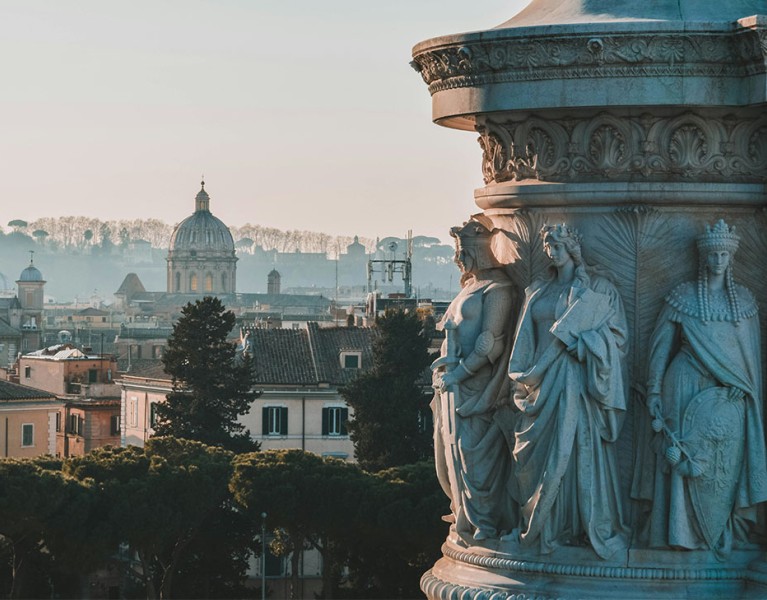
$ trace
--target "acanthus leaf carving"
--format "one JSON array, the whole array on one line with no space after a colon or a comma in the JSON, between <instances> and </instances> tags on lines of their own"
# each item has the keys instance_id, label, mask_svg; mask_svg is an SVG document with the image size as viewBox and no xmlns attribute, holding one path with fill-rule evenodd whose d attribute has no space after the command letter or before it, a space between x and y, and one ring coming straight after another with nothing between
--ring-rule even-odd
<instances>
[{"instance_id":1,"label":"acanthus leaf carving","mask_svg":"<svg viewBox=\"0 0 767 600\"><path fill-rule=\"evenodd\" d=\"M678 115L666 117L643 115L636 117L602 113L591 117L547 118L533 116L520 120L495 121L479 119L478 129L483 134L483 171L486 183L531 180L558 182L598 180L608 178L612 180L685 181L693 178L708 182L767 182L767 117L735 117L729 114L719 116L703 115L687 111Z\"/></svg>"}]
</instances>

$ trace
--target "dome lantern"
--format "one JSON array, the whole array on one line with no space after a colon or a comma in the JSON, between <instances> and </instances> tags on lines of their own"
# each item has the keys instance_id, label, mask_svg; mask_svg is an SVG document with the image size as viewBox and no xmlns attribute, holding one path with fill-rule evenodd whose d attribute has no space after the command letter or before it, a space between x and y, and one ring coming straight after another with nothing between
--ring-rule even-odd
<instances>
[{"instance_id":1,"label":"dome lantern","mask_svg":"<svg viewBox=\"0 0 767 600\"><path fill-rule=\"evenodd\" d=\"M210 198L204 187L205 184L204 179L201 183L201 189L196 196L195 201L195 212L205 211L210 212Z\"/></svg>"}]
</instances>

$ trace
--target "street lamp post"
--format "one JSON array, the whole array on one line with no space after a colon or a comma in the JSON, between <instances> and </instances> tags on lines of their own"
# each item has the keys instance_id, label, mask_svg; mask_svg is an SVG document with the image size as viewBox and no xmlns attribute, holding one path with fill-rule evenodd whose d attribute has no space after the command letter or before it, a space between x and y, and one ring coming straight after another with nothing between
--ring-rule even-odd
<instances>
[{"instance_id":1,"label":"street lamp post","mask_svg":"<svg viewBox=\"0 0 767 600\"><path fill-rule=\"evenodd\" d=\"M261 532L262 551L261 562L261 599L264 600L266 599L266 531L266 521L267 513L263 512L261 514L262 519Z\"/></svg>"}]
</instances>

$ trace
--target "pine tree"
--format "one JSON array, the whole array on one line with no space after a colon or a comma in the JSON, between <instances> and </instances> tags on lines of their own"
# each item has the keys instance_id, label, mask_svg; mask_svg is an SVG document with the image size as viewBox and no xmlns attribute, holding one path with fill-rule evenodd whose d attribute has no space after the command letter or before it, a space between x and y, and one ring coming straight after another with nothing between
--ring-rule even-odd
<instances>
[{"instance_id":1,"label":"pine tree","mask_svg":"<svg viewBox=\"0 0 767 600\"><path fill-rule=\"evenodd\" d=\"M156 436L169 436L196 441L238 452L256 451L260 445L250 438L250 433L238 421L238 417L247 413L258 394L253 391L254 377L252 366L249 362L235 359L236 347L226 339L236 323L232 311L227 311L218 298L206 297L182 308L182 316L175 325L162 359L166 372L172 377L173 385L166 402L157 405L157 423L154 428Z\"/></svg>"},{"instance_id":2,"label":"pine tree","mask_svg":"<svg viewBox=\"0 0 767 600\"><path fill-rule=\"evenodd\" d=\"M347 424L358 462L366 470L373 471L413 463L430 456L431 429L424 426L424 417L428 412L428 400L420 380L431 359L428 348L429 341L423 330L423 325L416 314L399 311L389 311L375 323L380 334L373 343L373 368L362 374L342 390L344 398L354 412L354 418Z\"/></svg>"}]
</instances>

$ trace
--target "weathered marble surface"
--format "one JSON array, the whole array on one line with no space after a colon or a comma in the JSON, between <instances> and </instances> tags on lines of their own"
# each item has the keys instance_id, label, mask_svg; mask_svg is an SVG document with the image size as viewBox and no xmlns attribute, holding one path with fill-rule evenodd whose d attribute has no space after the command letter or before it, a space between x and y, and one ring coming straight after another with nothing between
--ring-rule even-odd
<instances>
[{"instance_id":1,"label":"weathered marble surface","mask_svg":"<svg viewBox=\"0 0 767 600\"><path fill-rule=\"evenodd\" d=\"M649 546L715 550L725 558L734 547L748 545L757 520L757 505L767 500L767 470L763 421L762 368L758 307L751 291L733 281L732 268L740 237L721 220L698 237L699 271L697 280L680 284L667 297L651 339L647 406L656 435L654 442L657 453L649 537Z\"/></svg>"},{"instance_id":2,"label":"weathered marble surface","mask_svg":"<svg viewBox=\"0 0 767 600\"><path fill-rule=\"evenodd\" d=\"M435 395L432 405L434 414L435 456L439 481L451 501L452 531L462 538L480 540L497 537L513 527L517 519L517 511L510 497L510 451L506 442L504 417L509 417L508 395L509 383L506 373L511 340L508 324L513 319L516 291L511 281L491 252L493 228L489 220L477 217L450 231L456 242L456 261L462 271L462 289L450 305L440 324L447 334L440 357L433 364Z\"/></svg>"},{"instance_id":3,"label":"weathered marble surface","mask_svg":"<svg viewBox=\"0 0 767 600\"><path fill-rule=\"evenodd\" d=\"M520 541L522 547L535 547L542 554L549 554L559 545L589 545L600 557L607 559L628 546L628 529L625 524L614 445L622 428L627 402L623 361L627 338L627 328L621 299L614 285L587 267L581 251L581 239L577 231L563 224L546 226L541 231L544 251L552 263L548 276L538 280L525 290L525 300L517 329L509 366L509 376L514 383L514 402L519 411L514 432L515 443L512 476L514 496L521 508Z\"/></svg>"},{"instance_id":4,"label":"weathered marble surface","mask_svg":"<svg viewBox=\"0 0 767 600\"><path fill-rule=\"evenodd\" d=\"M414 65L430 89L434 119L438 124L478 132L485 186L475 192L475 201L498 231L492 251L517 289L530 291L522 315L536 313L536 298L546 297L546 286L537 284L551 266L539 231L558 222L582 232L581 254L621 302L625 317L619 369L603 368L603 377L621 372L626 408L607 415L583 410L595 396L578 393L580 412L560 410L549 420L526 414L520 401L508 441L513 450L509 479L528 491L513 490L521 515L509 535L477 541L465 536L449 536L442 558L421 585L429 597L590 598L767 597L767 545L761 481L764 475L762 382L767 300L767 64L767 10L763 0L664 0L644 4L622 0L534 0L528 9L495 29L428 40L414 47ZM736 228L740 240L729 297L742 313L739 319L699 320L664 299L698 297L699 268L696 239L720 218ZM652 424L661 420L673 435L688 430L675 420L692 405L698 406L688 448L709 444L718 416L743 431L742 444L721 444L701 472L719 472L710 464L743 464L745 471L708 480L702 487L690 482L700 470L680 452L679 462ZM588 532L590 517L575 523L584 535L569 536L574 519L546 518L540 531L532 527L538 507L553 515L547 497L568 498L568 513L582 516L578 488L557 487L546 477L573 462L576 481L603 476L592 488L608 505L600 534ZM535 369L543 352L545 329L523 315L510 372L523 374ZM572 388L588 389L584 369L567 382L547 373L529 388L557 406ZM686 346L727 364L713 367L703 359L700 382L689 383L693 362L677 359L679 333L699 336ZM627 543L611 555L598 549L600 539L622 530L628 527ZM589 432L583 447L568 446L567 428ZM590 447L594 455L612 458L590 463L577 458ZM661 381L660 416L648 411L648 401L657 406L657 380ZM536 446L540 455L515 474ZM550 443L563 441L566 448L559 452ZM703 507L706 494L716 499Z\"/></svg>"}]
</instances>

